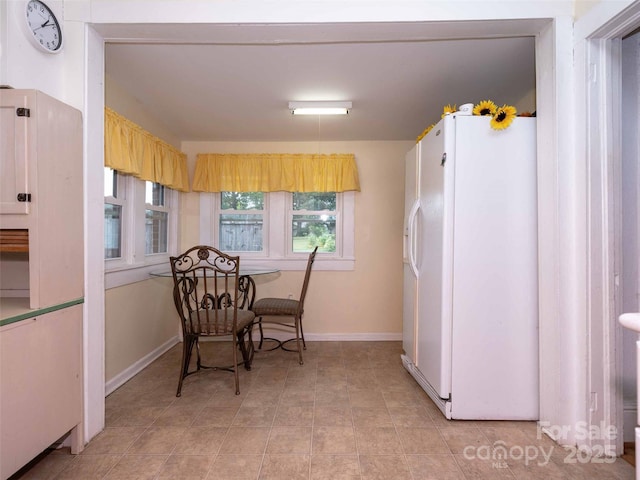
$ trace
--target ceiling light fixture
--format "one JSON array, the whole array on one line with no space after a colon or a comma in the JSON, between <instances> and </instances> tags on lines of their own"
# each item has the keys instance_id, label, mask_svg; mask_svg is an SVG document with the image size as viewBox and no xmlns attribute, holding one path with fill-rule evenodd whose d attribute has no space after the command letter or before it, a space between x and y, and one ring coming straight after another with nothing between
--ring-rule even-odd
<instances>
[{"instance_id":1,"label":"ceiling light fixture","mask_svg":"<svg viewBox=\"0 0 640 480\"><path fill-rule=\"evenodd\" d=\"M347 115L352 107L352 102L310 101L302 101L300 102L289 102L289 109L293 115Z\"/></svg>"}]
</instances>

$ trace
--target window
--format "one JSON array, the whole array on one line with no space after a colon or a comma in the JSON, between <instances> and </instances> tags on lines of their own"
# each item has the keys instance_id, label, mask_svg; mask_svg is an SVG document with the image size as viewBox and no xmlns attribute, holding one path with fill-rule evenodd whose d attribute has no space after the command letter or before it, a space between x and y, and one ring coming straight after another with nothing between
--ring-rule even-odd
<instances>
[{"instance_id":1,"label":"window","mask_svg":"<svg viewBox=\"0 0 640 480\"><path fill-rule=\"evenodd\" d=\"M141 180L130 175L124 175L105 166L104 251L107 288L149 278L146 267L153 267L158 271L160 265L168 265L168 258L173 249L177 249L177 220L178 192L157 183Z\"/></svg>"},{"instance_id":2,"label":"window","mask_svg":"<svg viewBox=\"0 0 640 480\"><path fill-rule=\"evenodd\" d=\"M118 185L119 177L115 171L105 166L104 185L105 204L104 211L104 237L105 259L110 259L122 257L122 210L123 200L119 192Z\"/></svg>"},{"instance_id":3,"label":"window","mask_svg":"<svg viewBox=\"0 0 640 480\"><path fill-rule=\"evenodd\" d=\"M218 244L222 250L241 252L259 252L263 250L264 198L263 192L222 192L220 196L220 209L218 231Z\"/></svg>"},{"instance_id":4,"label":"window","mask_svg":"<svg viewBox=\"0 0 640 480\"><path fill-rule=\"evenodd\" d=\"M148 255L168 252L168 221L169 213L168 209L165 205L165 187L157 183L145 181L145 201L146 205L145 216L145 254Z\"/></svg>"},{"instance_id":5,"label":"window","mask_svg":"<svg viewBox=\"0 0 640 480\"><path fill-rule=\"evenodd\" d=\"M215 246L223 251L237 254L253 265L273 266L285 270L305 269L308 253L318 246L320 268L339 270L352 270L354 265L354 192L334 193L244 192L222 192L218 193L201 193L200 200L201 224L201 243Z\"/></svg>"},{"instance_id":6,"label":"window","mask_svg":"<svg viewBox=\"0 0 640 480\"><path fill-rule=\"evenodd\" d=\"M292 240L291 247L292 252L311 252L317 245L319 253L336 253L336 214L337 195L334 191L330 193L292 193L291 198L291 212L290 231Z\"/></svg>"}]
</instances>

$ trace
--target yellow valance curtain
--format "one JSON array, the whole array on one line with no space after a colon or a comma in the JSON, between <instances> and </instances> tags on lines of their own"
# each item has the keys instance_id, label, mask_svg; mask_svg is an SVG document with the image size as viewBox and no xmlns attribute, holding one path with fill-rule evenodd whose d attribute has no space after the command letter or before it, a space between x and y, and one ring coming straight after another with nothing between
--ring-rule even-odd
<instances>
[{"instance_id":1,"label":"yellow valance curtain","mask_svg":"<svg viewBox=\"0 0 640 480\"><path fill-rule=\"evenodd\" d=\"M132 175L143 180L155 182L179 191L189 192L189 185L186 155L129 120L106 107L105 112L105 165L117 171Z\"/></svg>"},{"instance_id":2,"label":"yellow valance curtain","mask_svg":"<svg viewBox=\"0 0 640 480\"><path fill-rule=\"evenodd\" d=\"M265 192L281 191L296 192L329 192L360 191L358 172L354 154L214 154L197 154L193 186L193 191L208 192L235 191L244 192L260 191Z\"/></svg>"}]
</instances>

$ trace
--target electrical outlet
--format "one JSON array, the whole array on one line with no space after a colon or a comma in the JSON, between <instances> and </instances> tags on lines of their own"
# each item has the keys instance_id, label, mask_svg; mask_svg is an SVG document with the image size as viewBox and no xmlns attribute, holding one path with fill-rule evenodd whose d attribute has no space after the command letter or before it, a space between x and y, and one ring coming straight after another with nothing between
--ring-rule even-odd
<instances>
[{"instance_id":1,"label":"electrical outlet","mask_svg":"<svg viewBox=\"0 0 640 480\"><path fill-rule=\"evenodd\" d=\"M292 299L293 298L293 294L291 293L288 294L288 299Z\"/></svg>"}]
</instances>

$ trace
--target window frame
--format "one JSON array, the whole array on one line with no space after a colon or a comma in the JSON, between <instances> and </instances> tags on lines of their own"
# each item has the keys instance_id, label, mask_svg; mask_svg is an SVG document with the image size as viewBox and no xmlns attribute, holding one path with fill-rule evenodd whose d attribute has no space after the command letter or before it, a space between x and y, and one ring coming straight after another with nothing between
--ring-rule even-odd
<instances>
[{"instance_id":1,"label":"window frame","mask_svg":"<svg viewBox=\"0 0 640 480\"><path fill-rule=\"evenodd\" d=\"M336 226L335 227L335 240L336 248L335 252L317 252L326 258L341 258L343 249L342 245L344 244L343 231L342 212L343 196L339 192L335 192L336 198L336 209L331 211L325 210L294 210L293 205L293 194L289 193L286 200L287 204L286 231L287 236L286 245L291 247L291 256L300 256L308 257L309 252L301 252L297 253L293 252L293 217L296 215L320 215L324 213L328 213L335 217Z\"/></svg>"},{"instance_id":2,"label":"window frame","mask_svg":"<svg viewBox=\"0 0 640 480\"><path fill-rule=\"evenodd\" d=\"M262 252L238 252L242 259L246 259L247 264L258 267L277 268L281 270L305 270L309 253L304 252L294 253L291 246L291 223L293 211L290 192L265 192L265 216L263 226L265 237L263 241L264 248ZM336 213L336 253L318 253L314 267L320 270L350 271L355 269L355 192L337 192ZM219 237L218 224L221 211L220 204L220 193L201 193L200 194L200 235L199 240L201 244L217 246Z\"/></svg>"},{"instance_id":3,"label":"window frame","mask_svg":"<svg viewBox=\"0 0 640 480\"><path fill-rule=\"evenodd\" d=\"M214 200L216 203L215 209L217 213L216 219L213 227L214 229L213 238L218 239L220 238L220 226L219 215L224 214L254 215L258 214L262 215L263 227L262 225L263 233L267 231L267 235L263 239L263 250L258 252L254 251L245 251L233 252L237 254L242 254L243 257L265 258L264 252L268 250L268 237L270 211L269 210L270 201L267 193L263 193L263 210L250 209L244 210L236 210L222 209L222 195L218 193L214 195ZM206 245L213 245L212 243Z\"/></svg>"},{"instance_id":4,"label":"window frame","mask_svg":"<svg viewBox=\"0 0 640 480\"><path fill-rule=\"evenodd\" d=\"M115 259L104 259L105 265L105 285L107 289L149 279L150 272L167 269L169 264L169 257L176 254L179 245L178 226L179 203L180 199L179 192L168 187L164 187L165 207L153 206L146 203L146 181L118 172L118 200L122 202L122 256ZM168 211L167 252L146 254L146 244L145 235L146 221L145 216L148 209L159 209ZM113 203L106 200L114 197L104 197L106 203Z\"/></svg>"},{"instance_id":5,"label":"window frame","mask_svg":"<svg viewBox=\"0 0 640 480\"><path fill-rule=\"evenodd\" d=\"M145 255L148 257L168 254L170 250L170 220L171 212L168 197L172 196L167 193L172 189L156 182L150 182L144 181L145 191ZM158 212L167 214L167 248L166 252L159 252L147 253L146 248L146 215L147 211ZM162 188L162 194L163 200L162 204L147 203L146 194L147 183L156 184L160 185Z\"/></svg>"}]
</instances>

